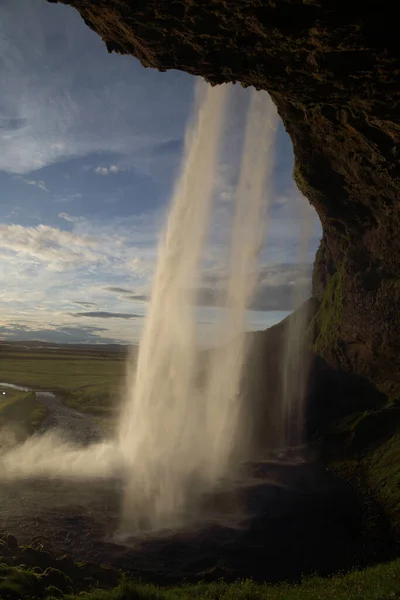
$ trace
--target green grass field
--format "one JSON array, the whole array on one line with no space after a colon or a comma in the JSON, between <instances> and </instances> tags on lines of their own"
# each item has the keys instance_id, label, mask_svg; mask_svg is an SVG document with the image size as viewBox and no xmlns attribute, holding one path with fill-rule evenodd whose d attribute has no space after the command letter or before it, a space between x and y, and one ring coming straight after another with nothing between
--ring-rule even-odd
<instances>
[{"instance_id":1,"label":"green grass field","mask_svg":"<svg viewBox=\"0 0 400 600\"><path fill-rule=\"evenodd\" d=\"M0 387L0 430L4 427L10 428L20 437L24 437L33 433L42 423L46 417L47 413L47 409L37 400L34 393L18 391Z\"/></svg>"},{"instance_id":2,"label":"green grass field","mask_svg":"<svg viewBox=\"0 0 400 600\"><path fill-rule=\"evenodd\" d=\"M76 409L90 412L99 416L111 416L120 402L125 380L127 359L123 353L109 352L79 352L75 349L70 352L62 351L58 352L45 349L34 349L24 352L18 352L0 347L0 381L28 387L38 390L45 390L57 392L64 403Z\"/></svg>"}]
</instances>

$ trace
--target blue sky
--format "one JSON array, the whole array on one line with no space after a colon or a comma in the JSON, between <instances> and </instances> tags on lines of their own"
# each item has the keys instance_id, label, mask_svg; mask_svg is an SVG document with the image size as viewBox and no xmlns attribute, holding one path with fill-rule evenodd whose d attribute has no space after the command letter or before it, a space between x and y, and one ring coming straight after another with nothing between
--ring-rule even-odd
<instances>
[{"instance_id":1,"label":"blue sky","mask_svg":"<svg viewBox=\"0 0 400 600\"><path fill-rule=\"evenodd\" d=\"M191 108L195 78L177 71L162 73L145 68L134 58L108 54L100 38L89 29L72 8L36 0L3 0L0 9L0 76L3 83L0 99L0 279L0 339L38 339L63 342L138 341L157 255L157 244L182 151L185 124ZM292 183L292 146L281 125L276 146L276 163L267 242L263 251L260 281L248 327L259 329L274 322L286 307L288 291L296 277L297 243L301 222L308 221L311 233L307 261L311 264L321 233L317 217ZM217 187L220 200L215 218L216 237L210 241L211 271L207 274L209 285L214 286L219 274L218 233L224 226L224 210L233 192L233 167L226 151ZM234 85L226 147L234 152L240 138L240 123L250 92ZM199 322L212 322L217 311L199 309Z\"/></svg>"}]
</instances>

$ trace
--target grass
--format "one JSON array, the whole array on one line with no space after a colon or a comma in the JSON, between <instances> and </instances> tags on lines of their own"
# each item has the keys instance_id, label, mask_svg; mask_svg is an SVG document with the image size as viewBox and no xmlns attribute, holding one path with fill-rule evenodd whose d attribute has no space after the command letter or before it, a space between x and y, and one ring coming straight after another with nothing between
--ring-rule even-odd
<instances>
[{"instance_id":1,"label":"grass","mask_svg":"<svg viewBox=\"0 0 400 600\"><path fill-rule=\"evenodd\" d=\"M38 389L58 390L56 389L76 390L83 386L96 385L96 386L118 384L125 371L125 361L120 359L107 356L96 358L84 358L78 355L73 355L66 357L53 357L41 356L39 352L28 357L20 356L7 356L2 358L0 368L0 381Z\"/></svg>"},{"instance_id":2,"label":"grass","mask_svg":"<svg viewBox=\"0 0 400 600\"><path fill-rule=\"evenodd\" d=\"M5 599L16 600L20 598L36 598L40 597L40 583L38 575L31 571L2 564L0 567L0 598Z\"/></svg>"},{"instance_id":3,"label":"grass","mask_svg":"<svg viewBox=\"0 0 400 600\"><path fill-rule=\"evenodd\" d=\"M60 394L62 401L68 406L74 409L90 413L99 417L110 417L114 415L119 403L121 392L119 392L117 386L113 387L112 384L102 383L103 384L83 386L75 390L63 390Z\"/></svg>"},{"instance_id":4,"label":"grass","mask_svg":"<svg viewBox=\"0 0 400 600\"><path fill-rule=\"evenodd\" d=\"M392 600L400 598L400 559L361 571L325 579L318 577L310 578L297 585L282 584L275 586L264 584L259 585L251 581L228 583L219 582L213 583L202 583L194 585L183 585L167 589L149 585L143 585L131 583L124 583L112 591L103 591L99 590L78 595L80 600L218 600L368 600ZM78 596L68 596L69 600L78 599Z\"/></svg>"},{"instance_id":5,"label":"grass","mask_svg":"<svg viewBox=\"0 0 400 600\"><path fill-rule=\"evenodd\" d=\"M327 578L313 577L295 585L283 584L275 585L257 584L249 580L230 583L219 582L211 583L185 584L168 588L163 588L149 584L143 584L125 581L115 588L110 590L97 589L72 595L67 589L75 584L60 571L49 568L42 572L40 569L0 565L0 598L7 600L26 600L62 598L66 600L322 600L395 600L400 598L400 559L363 570Z\"/></svg>"},{"instance_id":6,"label":"grass","mask_svg":"<svg viewBox=\"0 0 400 600\"><path fill-rule=\"evenodd\" d=\"M32 349L26 352L15 352L2 349L0 365L0 381L28 387L38 390L47 390L56 392L65 403L73 408L89 412L101 416L108 416L113 414L120 397L121 385L125 378L126 366L126 356L118 353L97 351L92 353L74 351L69 353L64 351L57 352L50 352L46 349Z\"/></svg>"},{"instance_id":7,"label":"grass","mask_svg":"<svg viewBox=\"0 0 400 600\"><path fill-rule=\"evenodd\" d=\"M1 392L5 391L6 395L0 395L0 428L5 426L10 427L22 437L32 434L42 423L47 415L47 410L36 398L34 392L23 392L0 387Z\"/></svg>"}]
</instances>

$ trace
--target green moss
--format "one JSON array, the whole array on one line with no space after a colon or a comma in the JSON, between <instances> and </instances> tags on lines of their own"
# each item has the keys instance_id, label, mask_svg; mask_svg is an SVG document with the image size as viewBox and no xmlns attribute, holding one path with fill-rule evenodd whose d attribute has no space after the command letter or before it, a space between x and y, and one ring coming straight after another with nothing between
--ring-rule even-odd
<instances>
[{"instance_id":1,"label":"green moss","mask_svg":"<svg viewBox=\"0 0 400 600\"><path fill-rule=\"evenodd\" d=\"M387 547L388 553L384 556L389 557L389 548L395 538L400 541L400 407L387 403L379 409L355 412L340 418L330 420L321 445L323 458L337 476L351 486L358 499L362 514L361 530L366 539L378 541L382 548Z\"/></svg>"},{"instance_id":2,"label":"green moss","mask_svg":"<svg viewBox=\"0 0 400 600\"><path fill-rule=\"evenodd\" d=\"M308 198L311 191L309 184L303 175L302 171L302 167L299 161L295 158L293 173L293 178L297 186L302 193Z\"/></svg>"},{"instance_id":3,"label":"green moss","mask_svg":"<svg viewBox=\"0 0 400 600\"><path fill-rule=\"evenodd\" d=\"M0 534L0 599L20 600L25 599L43 599L53 597L64 597L68 594L76 594L96 588L113 589L121 582L122 578L120 573L116 570L92 563L76 563L67 555L59 556L47 541L39 538L33 541L33 546L20 546L14 535L7 534Z\"/></svg>"},{"instance_id":4,"label":"green moss","mask_svg":"<svg viewBox=\"0 0 400 600\"><path fill-rule=\"evenodd\" d=\"M318 354L323 356L327 350L340 351L338 340L341 324L343 305L343 287L345 272L345 263L342 263L340 267L330 279L317 312L311 324L313 330L314 342L314 351Z\"/></svg>"},{"instance_id":5,"label":"green moss","mask_svg":"<svg viewBox=\"0 0 400 600\"><path fill-rule=\"evenodd\" d=\"M358 497L364 513L362 529L367 538L394 539L400 540L400 407L389 406L380 410L357 413L333 423L325 450L326 457L336 475L350 485Z\"/></svg>"},{"instance_id":6,"label":"green moss","mask_svg":"<svg viewBox=\"0 0 400 600\"><path fill-rule=\"evenodd\" d=\"M14 567L2 564L0 566L0 598L12 600L16 600L40 598L44 598L44 591L40 581L40 576L29 570L18 567Z\"/></svg>"},{"instance_id":7,"label":"green moss","mask_svg":"<svg viewBox=\"0 0 400 600\"><path fill-rule=\"evenodd\" d=\"M396 536L400 539L400 432L400 428L382 444L371 451L364 459L364 463L366 483L375 494L389 519Z\"/></svg>"}]
</instances>

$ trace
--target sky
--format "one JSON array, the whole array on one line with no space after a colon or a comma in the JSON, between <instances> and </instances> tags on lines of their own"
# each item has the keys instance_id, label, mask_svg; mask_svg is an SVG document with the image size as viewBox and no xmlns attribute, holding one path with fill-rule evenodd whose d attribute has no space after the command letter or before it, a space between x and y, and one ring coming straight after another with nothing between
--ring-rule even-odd
<instances>
[{"instance_id":1,"label":"sky","mask_svg":"<svg viewBox=\"0 0 400 600\"><path fill-rule=\"evenodd\" d=\"M3 0L0 7L0 143L0 340L26 339L65 343L134 343L139 340L147 307L156 260L159 237L165 219L182 152L185 127L192 105L195 77L173 70L163 73L143 68L137 59L108 53L100 38L86 26L75 9L39 0ZM319 219L292 182L293 156L291 143L281 123L275 146L275 168L269 189L270 203L266 242L262 251L259 283L248 318L249 329L263 329L285 316L292 306L291 291L300 271L309 282L312 262L320 237ZM250 91L233 85L224 155L217 184L218 200L207 250L209 258L200 293L199 322L206 329L219 315L219 309L209 307L215 304L216 292L224 276L220 250L234 193L235 159ZM307 231L308 253L299 257L299 231Z\"/></svg>"}]
</instances>

